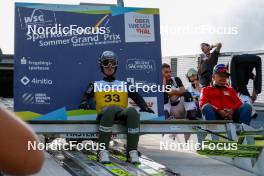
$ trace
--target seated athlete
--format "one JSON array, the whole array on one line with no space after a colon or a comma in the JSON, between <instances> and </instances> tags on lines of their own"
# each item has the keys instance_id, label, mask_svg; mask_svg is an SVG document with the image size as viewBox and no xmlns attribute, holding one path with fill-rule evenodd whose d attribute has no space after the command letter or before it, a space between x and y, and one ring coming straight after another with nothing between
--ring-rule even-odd
<instances>
[{"instance_id":1,"label":"seated athlete","mask_svg":"<svg viewBox=\"0 0 264 176\"><path fill-rule=\"evenodd\" d=\"M148 108L148 107L143 98L136 92L131 92L123 85L127 84L126 82L117 80L115 78L115 74L117 69L118 63L117 57L115 53L111 51L104 51L99 60L101 70L105 77L101 80L89 84L79 107L82 109L91 109L87 101L90 99L94 98L96 106L96 110L98 113L98 120L100 121L99 132L99 144L105 144L105 150L98 150L98 158L101 163L110 163L108 148L112 133L112 128L114 120L123 121L125 122L127 129L127 152L126 154L129 162L134 163L139 163L139 160L137 148L139 139L140 115L135 109L131 107L127 107L128 103L128 97L132 99L140 108L140 112L145 112L154 113L152 109ZM107 87L111 87L111 91L103 89Z\"/></svg>"}]
</instances>

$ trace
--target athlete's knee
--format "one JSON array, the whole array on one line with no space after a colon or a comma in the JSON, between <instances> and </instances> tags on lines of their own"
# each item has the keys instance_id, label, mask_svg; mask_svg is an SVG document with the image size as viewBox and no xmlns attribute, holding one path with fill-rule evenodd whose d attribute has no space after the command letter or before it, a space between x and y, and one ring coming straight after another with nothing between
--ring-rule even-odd
<instances>
[{"instance_id":1,"label":"athlete's knee","mask_svg":"<svg viewBox=\"0 0 264 176\"><path fill-rule=\"evenodd\" d=\"M106 107L105 109L103 109L102 113L103 115L102 116L106 118L114 118L114 117L116 113L116 107L114 106L110 106Z\"/></svg>"},{"instance_id":2,"label":"athlete's knee","mask_svg":"<svg viewBox=\"0 0 264 176\"><path fill-rule=\"evenodd\" d=\"M126 108L127 115L128 114L139 115L136 109L132 107L130 107Z\"/></svg>"},{"instance_id":3,"label":"athlete's knee","mask_svg":"<svg viewBox=\"0 0 264 176\"><path fill-rule=\"evenodd\" d=\"M116 110L114 106L110 106L108 107L101 112L100 123L102 125L106 126L110 126L112 125L116 114Z\"/></svg>"},{"instance_id":4,"label":"athlete's knee","mask_svg":"<svg viewBox=\"0 0 264 176\"><path fill-rule=\"evenodd\" d=\"M127 117L131 117L129 118L133 117L133 120L139 120L139 114L135 108L129 107L125 109Z\"/></svg>"}]
</instances>

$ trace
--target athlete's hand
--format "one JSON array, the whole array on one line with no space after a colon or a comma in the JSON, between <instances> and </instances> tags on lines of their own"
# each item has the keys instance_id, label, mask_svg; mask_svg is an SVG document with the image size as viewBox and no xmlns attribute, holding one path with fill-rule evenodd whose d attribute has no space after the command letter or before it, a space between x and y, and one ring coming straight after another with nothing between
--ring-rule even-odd
<instances>
[{"instance_id":1,"label":"athlete's hand","mask_svg":"<svg viewBox=\"0 0 264 176\"><path fill-rule=\"evenodd\" d=\"M88 110L89 108L89 106L87 102L83 102L79 105L79 109Z\"/></svg>"},{"instance_id":2,"label":"athlete's hand","mask_svg":"<svg viewBox=\"0 0 264 176\"><path fill-rule=\"evenodd\" d=\"M143 112L154 113L152 114L156 113L150 108L147 108L145 109L141 109L138 111Z\"/></svg>"}]
</instances>

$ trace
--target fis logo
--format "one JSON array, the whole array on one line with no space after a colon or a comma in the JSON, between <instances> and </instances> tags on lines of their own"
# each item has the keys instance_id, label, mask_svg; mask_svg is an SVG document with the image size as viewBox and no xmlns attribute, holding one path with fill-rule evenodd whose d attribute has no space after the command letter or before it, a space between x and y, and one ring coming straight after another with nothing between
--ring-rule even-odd
<instances>
[{"instance_id":1,"label":"fis logo","mask_svg":"<svg viewBox=\"0 0 264 176\"><path fill-rule=\"evenodd\" d=\"M28 26L29 25L45 26L52 25L56 23L56 19L55 14L53 11L44 10L36 9L32 9L32 11L27 8L18 8L18 10L21 26L22 29L26 29Z\"/></svg>"}]
</instances>

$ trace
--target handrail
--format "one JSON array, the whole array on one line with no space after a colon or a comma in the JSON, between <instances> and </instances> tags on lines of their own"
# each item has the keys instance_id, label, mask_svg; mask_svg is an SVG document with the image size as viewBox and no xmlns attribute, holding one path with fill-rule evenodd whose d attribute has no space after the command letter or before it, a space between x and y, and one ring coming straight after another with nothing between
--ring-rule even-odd
<instances>
[{"instance_id":1,"label":"handrail","mask_svg":"<svg viewBox=\"0 0 264 176\"><path fill-rule=\"evenodd\" d=\"M141 121L141 124L161 124L159 125L166 124L222 124L231 123L234 121L228 120L184 120L164 121L142 120L144 121ZM44 124L42 125L51 124L97 124L100 123L96 120L51 120L53 121L47 120L41 120L43 121L37 120L31 120L33 121L28 121L26 122L33 125L36 124ZM118 120L117 122L116 120L115 124L119 124Z\"/></svg>"}]
</instances>

